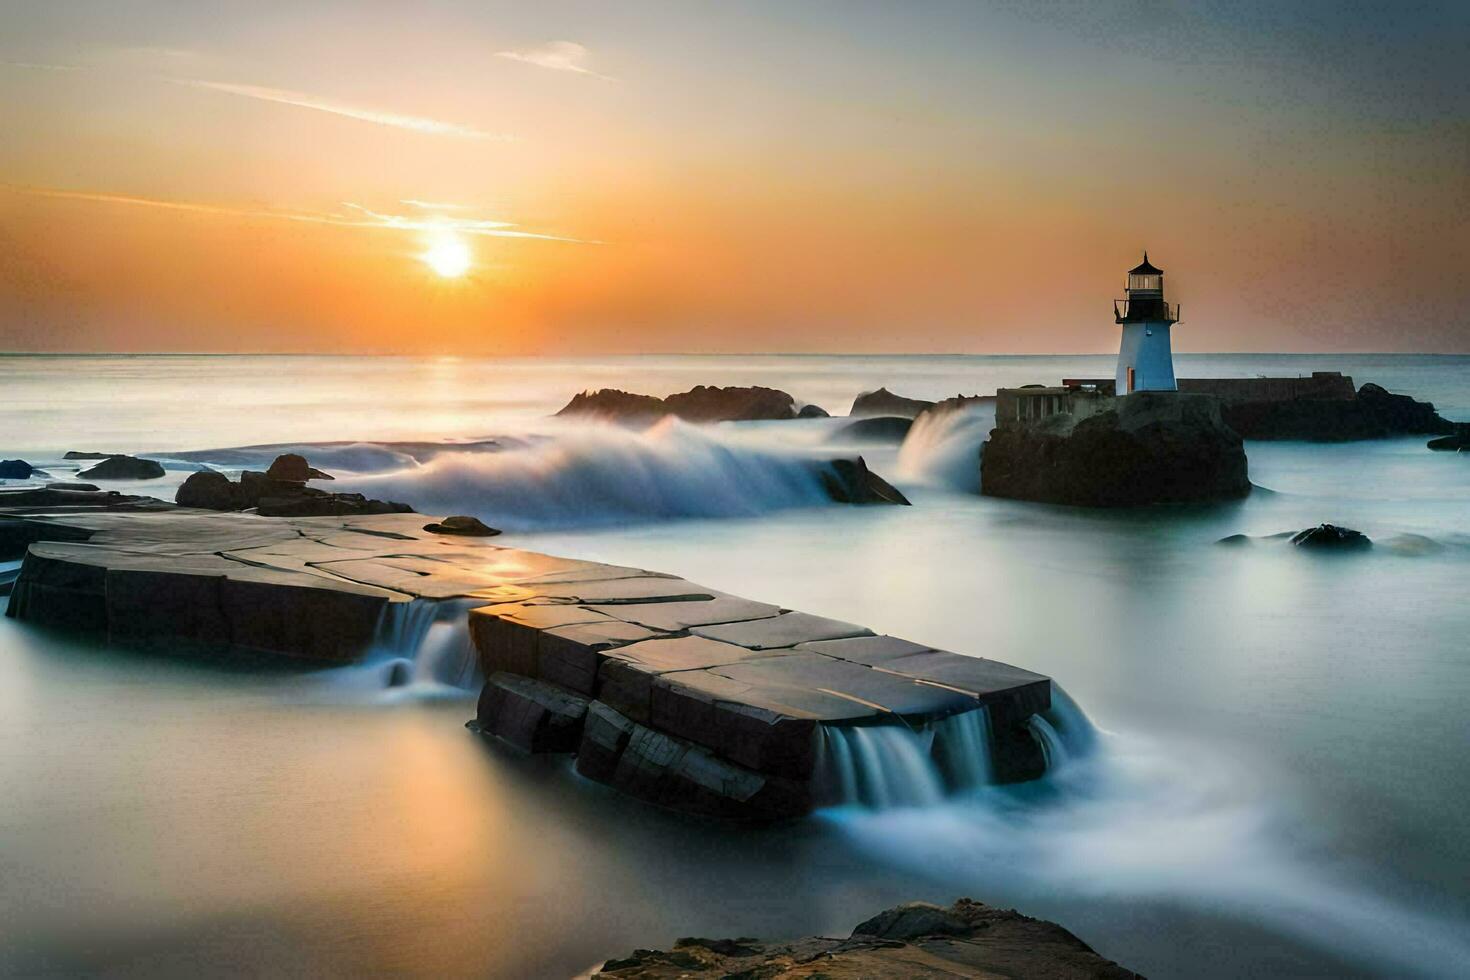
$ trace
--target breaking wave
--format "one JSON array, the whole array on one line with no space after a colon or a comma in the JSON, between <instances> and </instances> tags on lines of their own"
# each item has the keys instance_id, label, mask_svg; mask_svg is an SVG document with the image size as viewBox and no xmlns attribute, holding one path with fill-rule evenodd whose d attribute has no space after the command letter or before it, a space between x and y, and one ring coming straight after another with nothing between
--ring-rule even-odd
<instances>
[{"instance_id":1,"label":"breaking wave","mask_svg":"<svg viewBox=\"0 0 1470 980\"><path fill-rule=\"evenodd\" d=\"M925 412L916 419L899 450L897 476L899 480L964 492L979 492L980 448L994 424L995 407L993 400L948 411Z\"/></svg>"},{"instance_id":2,"label":"breaking wave","mask_svg":"<svg viewBox=\"0 0 1470 980\"><path fill-rule=\"evenodd\" d=\"M829 503L815 462L799 455L725 440L711 431L668 419L647 430L635 433L613 425L578 428L539 442L495 452L442 452L422 464L384 473L338 477L338 488L359 491L376 498L406 501L424 513L469 513L507 531L604 525L665 518L750 516L786 508Z\"/></svg>"},{"instance_id":3,"label":"breaking wave","mask_svg":"<svg viewBox=\"0 0 1470 980\"><path fill-rule=\"evenodd\" d=\"M830 808L818 814L875 861L906 872L932 873L947 886L967 878L979 887L1004 887L1008 900L1043 903L1061 893L1079 901L1171 901L1283 931L1388 975L1456 976L1470 957L1462 925L1418 913L1379 894L1372 876L1348 867L1330 853L1302 852L1300 829L1250 773L1200 748L1097 731L1056 686L1052 711L1033 720L1033 732L1045 745L1048 764L1044 779L1013 785L982 785L941 799L910 797L908 806L872 806L859 779L853 799L866 805Z\"/></svg>"}]
</instances>

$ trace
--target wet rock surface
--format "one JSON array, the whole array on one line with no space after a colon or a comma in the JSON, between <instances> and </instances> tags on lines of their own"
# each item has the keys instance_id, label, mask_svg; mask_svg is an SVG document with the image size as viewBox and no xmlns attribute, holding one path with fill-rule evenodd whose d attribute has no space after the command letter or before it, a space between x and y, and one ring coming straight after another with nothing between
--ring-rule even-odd
<instances>
[{"instance_id":1,"label":"wet rock surface","mask_svg":"<svg viewBox=\"0 0 1470 980\"><path fill-rule=\"evenodd\" d=\"M29 479L35 470L27 461L16 459L10 460L0 460L0 479Z\"/></svg>"},{"instance_id":2,"label":"wet rock surface","mask_svg":"<svg viewBox=\"0 0 1470 980\"><path fill-rule=\"evenodd\" d=\"M778 980L797 977L842 980L892 980L899 978L1047 978L1051 980L1128 980L1139 975L1103 957L1060 925L964 898L947 907L914 901L888 910L859 925L848 938L816 937L772 943L746 937L727 939L686 938L678 940L671 950L638 950L626 957L607 961L597 975L632 980L672 980L685 977L715 977Z\"/></svg>"},{"instance_id":3,"label":"wet rock surface","mask_svg":"<svg viewBox=\"0 0 1470 980\"><path fill-rule=\"evenodd\" d=\"M1125 507L1151 504L1218 501L1240 498L1250 493L1247 462L1242 439L1222 421L1218 400L1212 396L1171 392L1137 392L1115 401L1117 407L1073 423L1070 416L1056 416L1030 428L993 430L982 450L981 494L1050 503L1098 507Z\"/></svg>"},{"instance_id":4,"label":"wet rock surface","mask_svg":"<svg viewBox=\"0 0 1470 980\"><path fill-rule=\"evenodd\" d=\"M1372 547L1372 541L1363 533L1350 528L1325 523L1318 526L1302 530L1291 537L1291 543L1299 547L1311 549L1334 550L1364 550Z\"/></svg>"},{"instance_id":5,"label":"wet rock surface","mask_svg":"<svg viewBox=\"0 0 1470 980\"><path fill-rule=\"evenodd\" d=\"M165 471L161 464L152 460L123 455L113 455L102 459L94 465L77 473L79 479L88 480L141 480L154 479L164 476ZM70 453L67 458L73 458Z\"/></svg>"},{"instance_id":6,"label":"wet rock surface","mask_svg":"<svg viewBox=\"0 0 1470 980\"><path fill-rule=\"evenodd\" d=\"M748 420L790 420L802 416L793 397L784 391L763 387L717 387L700 385L688 391L661 398L611 389L578 393L557 415L569 417L584 417L631 423L649 423L666 416L673 416L689 422L703 423Z\"/></svg>"}]
</instances>

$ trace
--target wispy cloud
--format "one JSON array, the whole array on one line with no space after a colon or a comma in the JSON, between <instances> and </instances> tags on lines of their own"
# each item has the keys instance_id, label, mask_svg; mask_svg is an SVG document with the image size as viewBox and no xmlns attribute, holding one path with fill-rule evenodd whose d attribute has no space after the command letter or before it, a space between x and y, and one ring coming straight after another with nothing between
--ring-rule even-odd
<instances>
[{"instance_id":1,"label":"wispy cloud","mask_svg":"<svg viewBox=\"0 0 1470 980\"><path fill-rule=\"evenodd\" d=\"M402 199L399 203L427 211L460 211L469 210L469 206L461 204L410 199Z\"/></svg>"},{"instance_id":2,"label":"wispy cloud","mask_svg":"<svg viewBox=\"0 0 1470 980\"><path fill-rule=\"evenodd\" d=\"M0 65L7 67L34 70L61 72L84 71L86 66L22 61L0 60Z\"/></svg>"},{"instance_id":3,"label":"wispy cloud","mask_svg":"<svg viewBox=\"0 0 1470 980\"><path fill-rule=\"evenodd\" d=\"M497 56L553 70L576 73L611 81L611 77L592 70L584 64L589 54L586 46L570 41L552 41L541 45L521 50L511 50L496 52Z\"/></svg>"},{"instance_id":4,"label":"wispy cloud","mask_svg":"<svg viewBox=\"0 0 1470 980\"><path fill-rule=\"evenodd\" d=\"M451 217L440 214L403 215L381 212L350 202L343 202L344 213L242 208L110 193L15 185L0 185L0 189L36 196L119 205L136 206L239 218L281 220L362 229L436 232L449 231L461 234L491 237L543 240L579 244L603 244L599 242L523 230L515 223L497 220Z\"/></svg>"},{"instance_id":5,"label":"wispy cloud","mask_svg":"<svg viewBox=\"0 0 1470 980\"><path fill-rule=\"evenodd\" d=\"M459 124L431 118L394 113L353 106L305 93L250 84L241 84L194 79L168 79L175 83L265 101L305 108L372 123L424 133L480 140L514 140L515 136L493 133Z\"/></svg>"}]
</instances>

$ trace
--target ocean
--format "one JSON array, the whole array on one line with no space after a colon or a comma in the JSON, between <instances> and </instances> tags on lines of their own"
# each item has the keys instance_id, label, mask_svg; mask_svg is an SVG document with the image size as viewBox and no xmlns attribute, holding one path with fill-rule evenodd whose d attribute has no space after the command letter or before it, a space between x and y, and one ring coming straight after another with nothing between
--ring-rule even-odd
<instances>
[{"instance_id":1,"label":"ocean","mask_svg":"<svg viewBox=\"0 0 1470 980\"><path fill-rule=\"evenodd\" d=\"M258 468L289 447L339 477L335 487L408 502L427 513L470 513L506 530L503 543L669 572L715 587L1051 675L1100 729L1097 751L1037 783L984 789L926 807L828 809L796 824L751 829L703 823L655 810L577 777L563 759L525 758L464 731L476 694L441 678L387 690L373 667L314 670L119 649L0 618L0 973L146 975L212 973L576 976L608 957L690 936L842 934L880 908L913 898L945 903L963 895L1059 921L1106 955L1152 977L1458 975L1470 959L1470 835L1465 829L1470 733L1470 461L1409 438L1347 444L1247 443L1254 494L1236 504L1098 512L979 497L973 460L991 422L984 409L915 428L903 445L847 442L840 418L703 427L665 422L643 432L550 418L578 390L607 386L660 395L702 384L768 384L840 416L863 389L930 399L1112 371L1112 357L684 356L569 359L192 356L0 356L0 451L67 477L66 450L134 451L165 463L164 479L108 486L167 496L194 468ZM1433 403L1449 418L1470 419L1470 357L1371 355L1177 355L1180 377L1244 377L1338 370ZM912 508L827 505L799 458L857 453L911 498ZM1324 522L1357 527L1377 542L1367 554L1310 555L1274 535ZM1215 544L1233 533L1254 536L1246 548Z\"/></svg>"}]
</instances>

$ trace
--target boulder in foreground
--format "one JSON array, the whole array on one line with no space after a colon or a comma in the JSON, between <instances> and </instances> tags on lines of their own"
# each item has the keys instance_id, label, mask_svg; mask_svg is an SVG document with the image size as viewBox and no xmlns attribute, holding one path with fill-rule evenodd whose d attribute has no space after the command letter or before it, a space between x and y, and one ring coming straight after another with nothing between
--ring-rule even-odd
<instances>
[{"instance_id":1,"label":"boulder in foreground","mask_svg":"<svg viewBox=\"0 0 1470 980\"><path fill-rule=\"evenodd\" d=\"M764 980L823 977L832 980L884 980L902 978L1046 978L1050 980L1128 980L1139 975L1106 959L1060 925L964 898L947 908L923 902L907 903L888 910L859 925L848 939L815 937L782 942L764 942L754 939L679 939L669 951L637 950L630 957L607 961L598 976L643 980L672 980L684 977L740 977Z\"/></svg>"},{"instance_id":2,"label":"boulder in foreground","mask_svg":"<svg viewBox=\"0 0 1470 980\"><path fill-rule=\"evenodd\" d=\"M162 465L152 460L123 455L114 455L103 459L91 467L81 471L77 474L79 478L97 480L138 480L155 479L163 476L165 472Z\"/></svg>"},{"instance_id":3,"label":"boulder in foreground","mask_svg":"<svg viewBox=\"0 0 1470 980\"><path fill-rule=\"evenodd\" d=\"M611 389L581 392L556 414L571 417L588 417L621 422L650 423L670 414L685 421L699 423L754 420L787 420L799 417L814 417L811 413L802 416L793 397L784 391L763 387L718 387L701 385L689 390L663 398Z\"/></svg>"},{"instance_id":4,"label":"boulder in foreground","mask_svg":"<svg viewBox=\"0 0 1470 980\"><path fill-rule=\"evenodd\" d=\"M34 471L33 467L24 460L15 459L13 460L0 460L0 479L29 479Z\"/></svg>"},{"instance_id":5,"label":"boulder in foreground","mask_svg":"<svg viewBox=\"0 0 1470 980\"><path fill-rule=\"evenodd\" d=\"M1050 503L1102 507L1229 500L1246 496L1251 491L1243 440L1222 421L1219 399L1209 395L1147 391L1099 401L1093 415L1057 414L1032 423L1011 422L1005 408L998 409L998 425L981 451L981 494Z\"/></svg>"}]
</instances>

